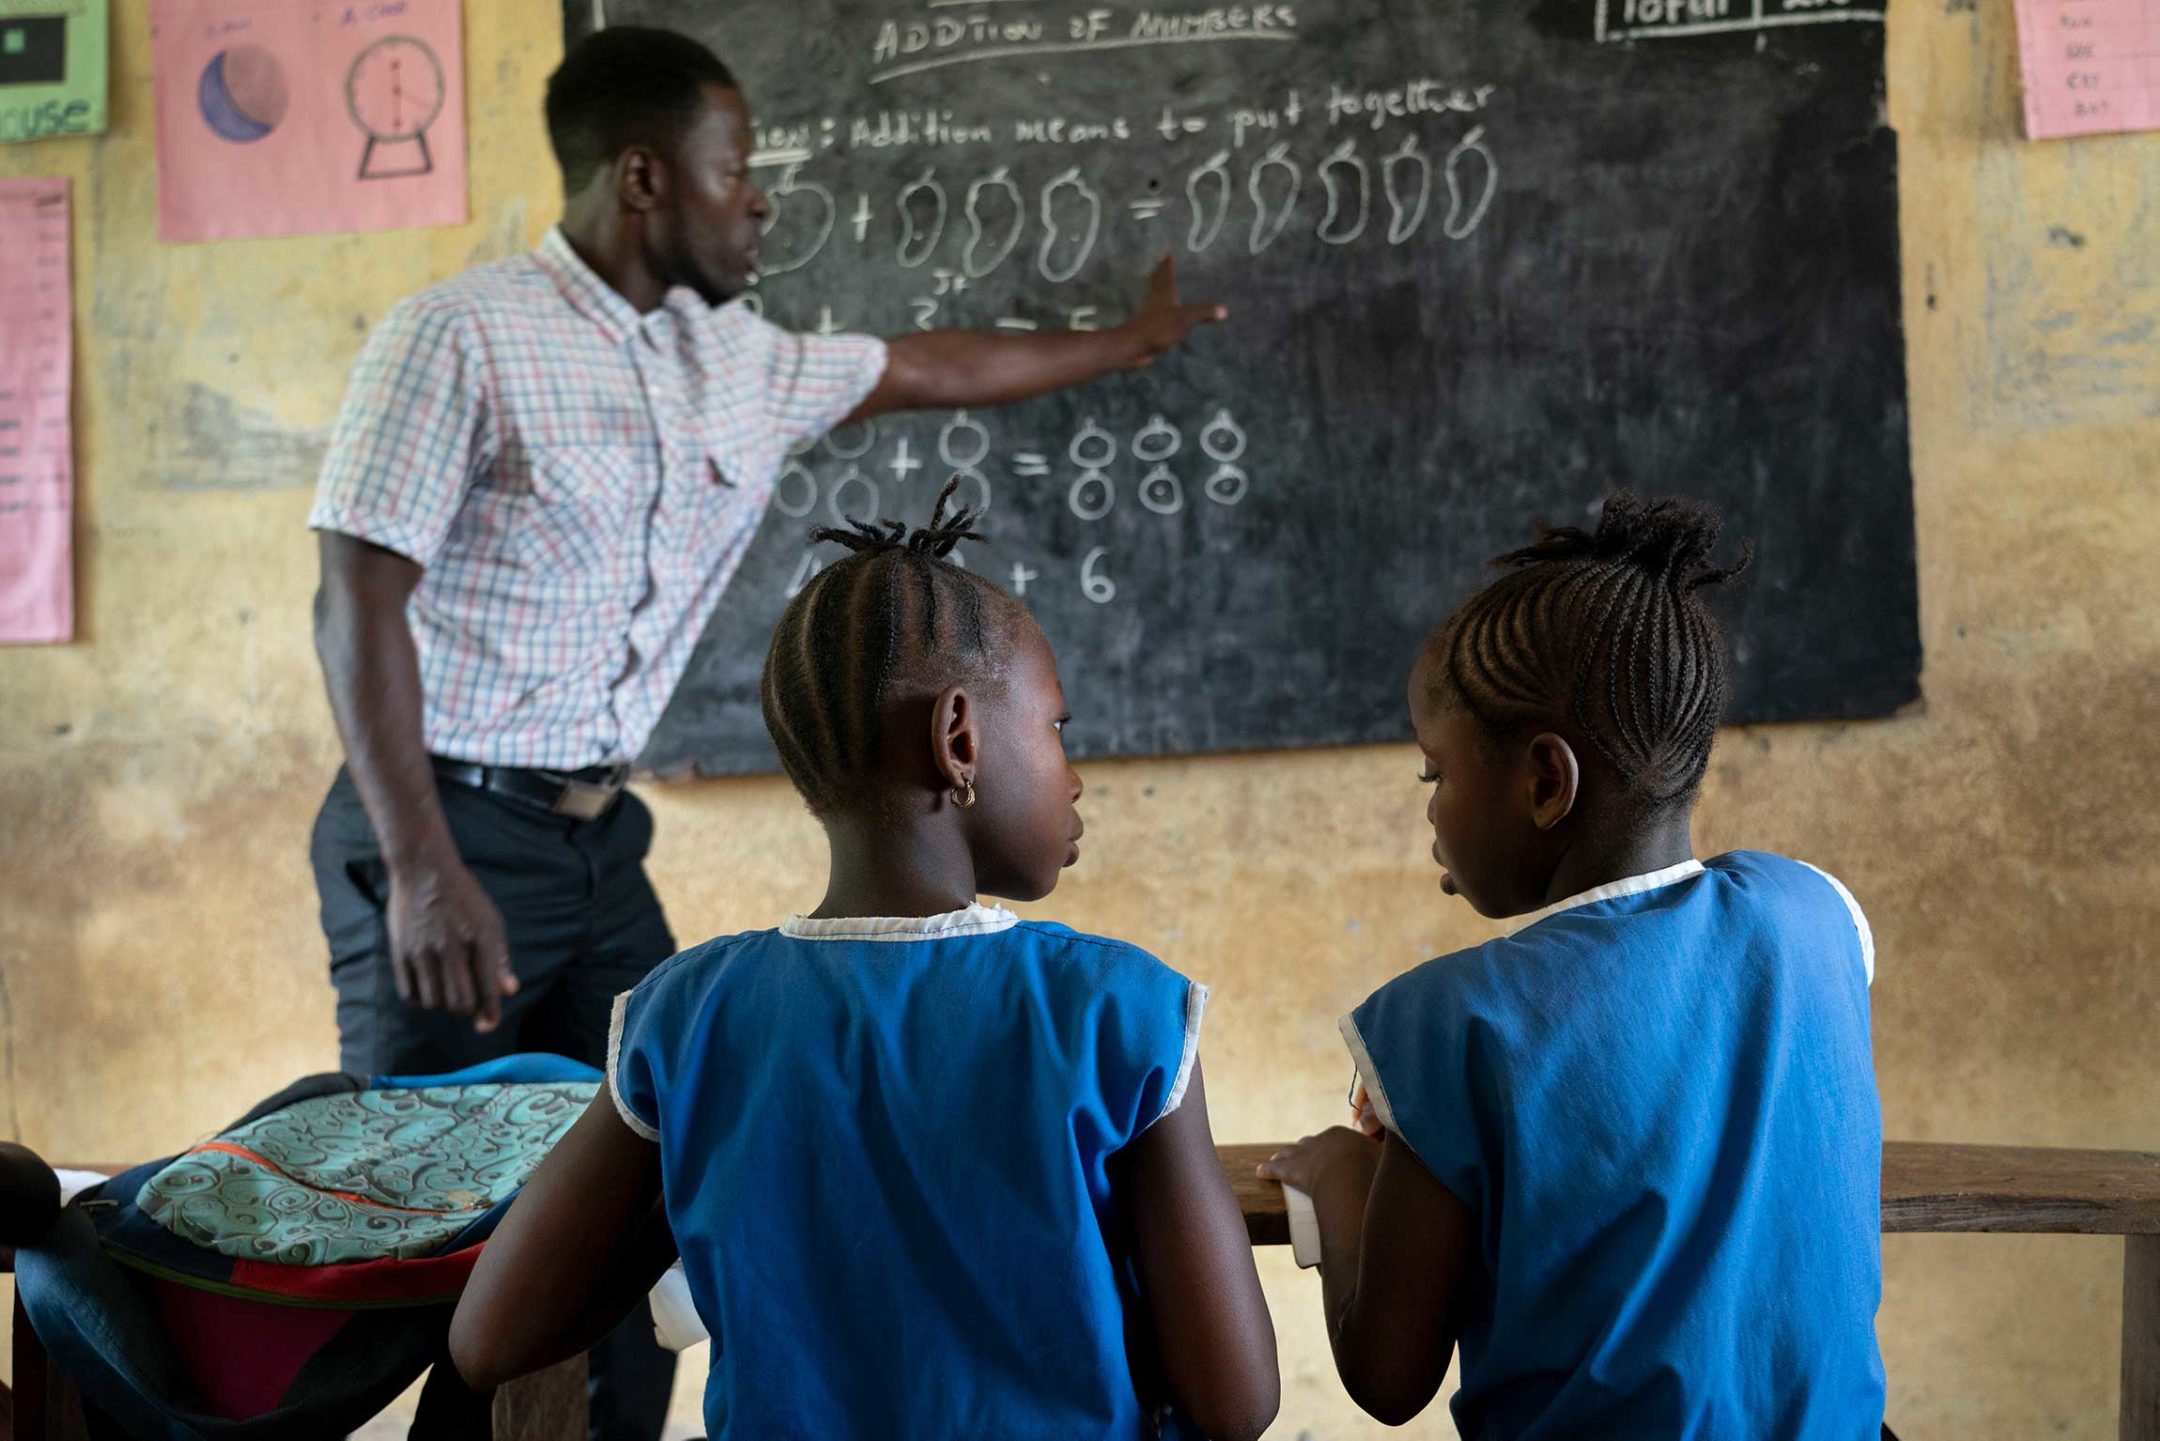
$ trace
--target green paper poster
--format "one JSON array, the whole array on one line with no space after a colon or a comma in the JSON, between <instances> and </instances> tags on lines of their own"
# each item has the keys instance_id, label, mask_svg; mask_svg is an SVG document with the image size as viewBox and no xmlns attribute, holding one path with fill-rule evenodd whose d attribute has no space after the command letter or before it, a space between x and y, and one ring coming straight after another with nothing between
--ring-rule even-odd
<instances>
[{"instance_id":1,"label":"green paper poster","mask_svg":"<svg viewBox=\"0 0 2160 1441\"><path fill-rule=\"evenodd\" d=\"M59 136L100 133L107 128L108 0L0 0L0 142L15 142Z\"/></svg>"}]
</instances>

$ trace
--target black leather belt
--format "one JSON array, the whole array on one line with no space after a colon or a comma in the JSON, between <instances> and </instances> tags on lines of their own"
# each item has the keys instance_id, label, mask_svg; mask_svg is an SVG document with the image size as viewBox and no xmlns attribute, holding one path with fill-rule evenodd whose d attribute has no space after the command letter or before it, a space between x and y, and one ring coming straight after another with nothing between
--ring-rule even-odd
<instances>
[{"instance_id":1,"label":"black leather belt","mask_svg":"<svg viewBox=\"0 0 2160 1441\"><path fill-rule=\"evenodd\" d=\"M434 773L442 780L498 794L550 812L582 820L594 820L605 814L626 787L632 770L628 763L590 767L570 772L484 765L430 756Z\"/></svg>"}]
</instances>

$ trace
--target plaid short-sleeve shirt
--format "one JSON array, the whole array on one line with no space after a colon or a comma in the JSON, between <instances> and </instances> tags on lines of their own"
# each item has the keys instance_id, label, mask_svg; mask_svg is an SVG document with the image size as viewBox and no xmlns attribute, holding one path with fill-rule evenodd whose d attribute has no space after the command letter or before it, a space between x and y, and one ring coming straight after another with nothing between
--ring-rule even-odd
<instances>
[{"instance_id":1,"label":"plaid short-sleeve shirt","mask_svg":"<svg viewBox=\"0 0 2160 1441\"><path fill-rule=\"evenodd\" d=\"M789 448L834 426L867 396L884 371L885 345L871 336L798 336L767 323L737 302L715 308L681 287L645 316L591 271L556 229L530 254L470 271L399 304L375 331L358 360L308 523L395 550L425 568L408 608L422 679L424 740L432 753L477 763L567 769L634 758L646 742L765 512Z\"/></svg>"}]
</instances>

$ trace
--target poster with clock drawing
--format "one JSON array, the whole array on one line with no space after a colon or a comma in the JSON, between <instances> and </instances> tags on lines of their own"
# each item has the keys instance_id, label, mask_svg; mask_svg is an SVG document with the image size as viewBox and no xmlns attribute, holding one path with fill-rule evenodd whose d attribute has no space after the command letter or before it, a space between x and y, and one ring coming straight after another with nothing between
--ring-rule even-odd
<instances>
[{"instance_id":1,"label":"poster with clock drawing","mask_svg":"<svg viewBox=\"0 0 2160 1441\"><path fill-rule=\"evenodd\" d=\"M316 0L152 0L152 42L156 87L160 236L175 242L460 224L468 218L460 0L362 0L358 3L320 3Z\"/></svg>"}]
</instances>

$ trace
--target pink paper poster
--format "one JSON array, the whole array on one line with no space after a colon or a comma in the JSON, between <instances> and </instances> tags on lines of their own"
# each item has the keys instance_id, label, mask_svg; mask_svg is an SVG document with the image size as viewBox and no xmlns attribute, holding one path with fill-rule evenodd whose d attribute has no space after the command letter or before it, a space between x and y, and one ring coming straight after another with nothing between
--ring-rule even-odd
<instances>
[{"instance_id":1,"label":"pink paper poster","mask_svg":"<svg viewBox=\"0 0 2160 1441\"><path fill-rule=\"evenodd\" d=\"M64 178L0 179L0 643L66 642L73 634L72 553L71 331L69 182Z\"/></svg>"},{"instance_id":2,"label":"pink paper poster","mask_svg":"<svg viewBox=\"0 0 2160 1441\"><path fill-rule=\"evenodd\" d=\"M2028 136L2033 139L2160 128L2160 0L2016 0Z\"/></svg>"},{"instance_id":3,"label":"pink paper poster","mask_svg":"<svg viewBox=\"0 0 2160 1441\"><path fill-rule=\"evenodd\" d=\"M160 236L167 241L192 241L458 224L468 219L460 0L369 0L365 3L319 3L315 0L154 0L152 16L158 139Z\"/></svg>"}]
</instances>

